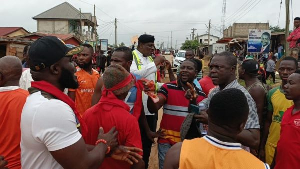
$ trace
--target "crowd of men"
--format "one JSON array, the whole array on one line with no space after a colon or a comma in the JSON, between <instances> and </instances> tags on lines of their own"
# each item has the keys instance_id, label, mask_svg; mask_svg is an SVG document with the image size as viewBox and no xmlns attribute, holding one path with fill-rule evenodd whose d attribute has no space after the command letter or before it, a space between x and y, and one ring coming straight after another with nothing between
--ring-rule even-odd
<instances>
[{"instance_id":1,"label":"crowd of men","mask_svg":"<svg viewBox=\"0 0 300 169\"><path fill-rule=\"evenodd\" d=\"M154 36L143 34L138 39L138 47L133 50L127 47L116 48L111 54L109 65L96 71L92 66L94 51L92 45L68 46L61 40L52 36L42 37L24 48L24 57L27 62L22 65L20 59L14 56L7 56L0 58L0 168L24 169L47 168L60 168L143 169L149 167L149 158L155 138L157 139L159 169L239 168L252 169L274 168L279 169L300 167L300 141L300 70L298 70L298 61L294 57L286 56L281 59L277 70L281 81L280 86L270 89L258 79L259 63L254 59L246 59L239 65L236 57L230 52L217 53L208 61L209 75L201 78L204 62L195 57L194 50L187 50L185 59L178 68L177 77L173 73L170 62L158 53L154 53ZM168 71L170 81L166 83L158 82L159 66ZM163 108L163 116L157 129L158 111ZM246 81L243 87L237 78L237 71L239 79ZM299 22L295 31L299 31ZM296 24L300 19L295 19Z\"/></svg>"}]
</instances>

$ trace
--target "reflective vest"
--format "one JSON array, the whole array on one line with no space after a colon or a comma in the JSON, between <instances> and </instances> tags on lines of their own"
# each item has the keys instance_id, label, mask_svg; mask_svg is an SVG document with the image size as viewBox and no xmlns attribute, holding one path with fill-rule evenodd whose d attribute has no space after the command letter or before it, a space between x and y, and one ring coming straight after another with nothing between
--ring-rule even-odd
<instances>
[{"instance_id":1,"label":"reflective vest","mask_svg":"<svg viewBox=\"0 0 300 169\"><path fill-rule=\"evenodd\" d=\"M137 66L137 69L140 70L141 70L141 65L142 65L138 54L137 53L135 49L132 53L133 53L133 58ZM155 72L155 86L156 92L158 90L157 83L157 72ZM153 58L151 57L153 56L148 56L147 58L152 62L154 62Z\"/></svg>"}]
</instances>

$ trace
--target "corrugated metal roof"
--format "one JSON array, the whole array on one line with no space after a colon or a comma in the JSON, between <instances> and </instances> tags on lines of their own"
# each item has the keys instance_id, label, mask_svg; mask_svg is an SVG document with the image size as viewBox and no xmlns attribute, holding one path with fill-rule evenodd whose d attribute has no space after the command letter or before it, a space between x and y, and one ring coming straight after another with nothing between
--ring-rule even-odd
<instances>
[{"instance_id":1,"label":"corrugated metal roof","mask_svg":"<svg viewBox=\"0 0 300 169\"><path fill-rule=\"evenodd\" d=\"M21 27L0 27L0 36L5 36L18 30L21 29L25 30L27 33L28 31Z\"/></svg>"},{"instance_id":2,"label":"corrugated metal roof","mask_svg":"<svg viewBox=\"0 0 300 169\"><path fill-rule=\"evenodd\" d=\"M80 11L73 6L67 2L62 3L38 15L32 18L35 19L74 19L79 20L80 18ZM91 13L82 13L81 15L81 19L86 19L91 21Z\"/></svg>"}]
</instances>

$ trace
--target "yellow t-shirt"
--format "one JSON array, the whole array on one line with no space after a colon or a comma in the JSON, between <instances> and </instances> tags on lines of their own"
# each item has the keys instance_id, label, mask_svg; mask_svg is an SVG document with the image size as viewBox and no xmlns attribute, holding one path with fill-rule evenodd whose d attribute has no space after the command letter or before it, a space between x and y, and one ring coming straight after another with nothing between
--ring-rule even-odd
<instances>
[{"instance_id":1,"label":"yellow t-shirt","mask_svg":"<svg viewBox=\"0 0 300 169\"><path fill-rule=\"evenodd\" d=\"M209 136L203 136L205 137L188 140L184 140L182 144L180 156L179 167L181 169L269 169L269 165L265 164L248 152L247 152L241 148L241 144L237 143L233 143L223 142L213 137Z\"/></svg>"},{"instance_id":2,"label":"yellow t-shirt","mask_svg":"<svg viewBox=\"0 0 300 169\"><path fill-rule=\"evenodd\" d=\"M293 101L291 100L287 100L284 95L280 86L269 91L267 95L268 105L268 111L272 111L273 113L272 118L272 122L269 129L269 133L268 137L267 142L268 143L276 147L280 136L280 127L282 118L284 113L287 109L293 105Z\"/></svg>"},{"instance_id":3,"label":"yellow t-shirt","mask_svg":"<svg viewBox=\"0 0 300 169\"><path fill-rule=\"evenodd\" d=\"M292 100L288 100L286 99L280 86L274 88L269 91L267 95L268 107L268 111L269 111L273 112L271 126L270 124L269 133L267 140L265 149L266 161L269 164L271 164L274 156L275 148L277 147L277 143L280 137L281 121L284 113L287 109L293 105L293 101Z\"/></svg>"}]
</instances>

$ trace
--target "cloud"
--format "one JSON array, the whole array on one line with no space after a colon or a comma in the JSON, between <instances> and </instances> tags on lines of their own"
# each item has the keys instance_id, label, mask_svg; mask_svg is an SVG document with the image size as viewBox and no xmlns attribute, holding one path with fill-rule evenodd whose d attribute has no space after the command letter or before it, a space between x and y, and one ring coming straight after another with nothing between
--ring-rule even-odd
<instances>
[{"instance_id":1,"label":"cloud","mask_svg":"<svg viewBox=\"0 0 300 169\"><path fill-rule=\"evenodd\" d=\"M145 32L155 35L157 41L167 44L169 38L169 47L171 43L171 32L172 30L173 48L177 40L178 44L183 43L186 38L190 36L192 28L197 28L196 34L203 34L207 32L207 25L210 18L212 22L211 33L215 35L220 36L222 9L223 0L213 0L209 1L199 0L129 0L126 1L122 0L98 1L100 0L66 0L77 9L81 8L82 12L88 12L93 13L93 4L96 4L96 14L99 26L98 28L101 38L108 39L110 44L114 44L114 25L113 23L115 16L118 20L118 43L123 42L129 46L131 37L135 35L139 35ZM227 8L226 12L227 20L232 22L226 22L226 27L234 21L239 22L270 22L270 25L277 25L280 8L280 0L269 0L227 0ZM43 1L39 0L28 0L26 1L5 1L0 7L0 22L2 26L21 26L33 33L37 28L36 21L31 18L65 1L60 0ZM281 14L279 22L281 28L285 26L285 7L283 2L281 9ZM295 6L300 6L300 1L293 1L293 16L300 16L300 13ZM259 3L252 9L243 4L247 1L250 4ZM244 9L239 11L239 9L244 5Z\"/></svg>"}]
</instances>

